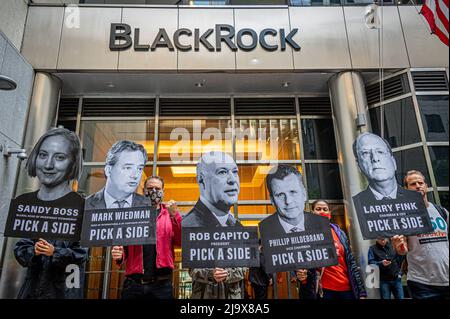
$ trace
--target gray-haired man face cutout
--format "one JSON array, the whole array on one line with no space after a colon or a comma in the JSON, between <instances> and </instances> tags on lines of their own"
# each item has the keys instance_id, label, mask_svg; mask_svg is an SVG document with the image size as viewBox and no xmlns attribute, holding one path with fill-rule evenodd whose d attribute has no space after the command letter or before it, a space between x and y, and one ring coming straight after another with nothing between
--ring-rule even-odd
<instances>
[{"instance_id":1,"label":"gray-haired man face cutout","mask_svg":"<svg viewBox=\"0 0 450 319\"><path fill-rule=\"evenodd\" d=\"M240 189L240 182L238 172L238 168L232 157L227 154L220 152L210 152L202 155L198 167L197 178L200 190L200 194L202 199L207 201L214 206L222 211L227 212L233 204L237 203Z\"/></svg>"},{"instance_id":2,"label":"gray-haired man face cutout","mask_svg":"<svg viewBox=\"0 0 450 319\"><path fill-rule=\"evenodd\" d=\"M395 174L396 168L397 170L396 162L390 150L386 144L381 138L374 134L367 134L358 139L356 146L357 158L357 162L360 169L367 178L370 184L386 183L396 183Z\"/></svg>"}]
</instances>

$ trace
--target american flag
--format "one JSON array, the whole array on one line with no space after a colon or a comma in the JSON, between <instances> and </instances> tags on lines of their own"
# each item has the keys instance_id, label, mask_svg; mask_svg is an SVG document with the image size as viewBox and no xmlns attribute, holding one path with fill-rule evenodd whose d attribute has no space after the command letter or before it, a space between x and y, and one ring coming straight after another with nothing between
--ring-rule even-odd
<instances>
[{"instance_id":1,"label":"american flag","mask_svg":"<svg viewBox=\"0 0 450 319\"><path fill-rule=\"evenodd\" d=\"M431 29L432 33L436 35L445 45L449 46L449 0L426 0L424 4L421 9L420 13L424 16L428 23Z\"/></svg>"}]
</instances>

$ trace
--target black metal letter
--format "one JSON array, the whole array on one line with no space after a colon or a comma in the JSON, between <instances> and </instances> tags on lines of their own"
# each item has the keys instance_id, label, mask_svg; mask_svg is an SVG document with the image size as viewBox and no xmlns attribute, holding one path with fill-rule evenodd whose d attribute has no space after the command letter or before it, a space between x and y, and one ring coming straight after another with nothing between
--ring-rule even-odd
<instances>
[{"instance_id":1,"label":"black metal letter","mask_svg":"<svg viewBox=\"0 0 450 319\"><path fill-rule=\"evenodd\" d=\"M199 44L201 43L206 47L208 51L214 51L214 47L207 41L207 37L214 31L213 29L209 29L204 33L200 36L199 33L199 29L196 28L194 31L195 40L194 45L194 49L195 51L199 51Z\"/></svg>"},{"instance_id":2,"label":"black metal letter","mask_svg":"<svg viewBox=\"0 0 450 319\"><path fill-rule=\"evenodd\" d=\"M151 46L151 51L152 51L156 50L157 47L166 47L170 50L168 51L174 51L174 47L169 38L165 29L164 28L160 28L158 33L153 42Z\"/></svg>"},{"instance_id":3,"label":"black metal letter","mask_svg":"<svg viewBox=\"0 0 450 319\"><path fill-rule=\"evenodd\" d=\"M235 30L233 26L224 24L219 24L215 26L216 47L216 51L221 51L221 41L225 42L232 51L237 51L237 47L236 46L231 40L234 36L235 34ZM222 30L228 32L228 34L223 35L221 34Z\"/></svg>"},{"instance_id":4,"label":"black metal letter","mask_svg":"<svg viewBox=\"0 0 450 319\"><path fill-rule=\"evenodd\" d=\"M150 45L143 45L139 44L140 29L139 28L135 28L134 35L134 50L137 51L148 51L150 47Z\"/></svg>"},{"instance_id":5,"label":"black metal letter","mask_svg":"<svg viewBox=\"0 0 450 319\"><path fill-rule=\"evenodd\" d=\"M265 37L268 34L275 36L277 35L277 31L273 29L269 28L268 29L264 29L260 32L259 37L259 42L262 47L263 48L268 51L274 51L278 49L278 45L270 45L266 42Z\"/></svg>"},{"instance_id":6,"label":"black metal letter","mask_svg":"<svg viewBox=\"0 0 450 319\"><path fill-rule=\"evenodd\" d=\"M255 31L251 29L241 29L237 34L237 45L244 51L250 51L256 48L258 41L258 37ZM245 45L242 41L242 37L247 34L250 35L252 39L252 41L250 45Z\"/></svg>"},{"instance_id":7,"label":"black metal letter","mask_svg":"<svg viewBox=\"0 0 450 319\"><path fill-rule=\"evenodd\" d=\"M280 29L280 37L281 49L282 51L286 50L286 43L290 45L295 51L300 51L301 47L291 38L297 33L298 29L296 28L294 29L292 29L290 33L286 36L285 37L285 33L284 29Z\"/></svg>"},{"instance_id":8,"label":"black metal letter","mask_svg":"<svg viewBox=\"0 0 450 319\"><path fill-rule=\"evenodd\" d=\"M184 45L180 43L179 38L182 34L184 34L188 36L190 36L192 35L192 31L188 29L184 28L180 29L178 29L174 34L174 43L178 50L179 49L181 51L188 51L192 49L192 45Z\"/></svg>"},{"instance_id":9,"label":"black metal letter","mask_svg":"<svg viewBox=\"0 0 450 319\"><path fill-rule=\"evenodd\" d=\"M116 23L112 23L111 25L110 34L110 38L109 47L111 51L119 51L124 50L128 48L132 45L132 40L130 36L131 32L131 28L128 24ZM126 42L122 44L116 44L117 39L118 40L123 40ZM117 32L120 31L123 30L123 32Z\"/></svg>"}]
</instances>

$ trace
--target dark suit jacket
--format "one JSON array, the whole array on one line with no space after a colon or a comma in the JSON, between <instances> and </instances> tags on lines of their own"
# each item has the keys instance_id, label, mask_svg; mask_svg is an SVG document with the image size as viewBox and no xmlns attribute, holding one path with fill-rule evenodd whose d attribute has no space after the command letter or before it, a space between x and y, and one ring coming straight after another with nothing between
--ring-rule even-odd
<instances>
[{"instance_id":1,"label":"dark suit jacket","mask_svg":"<svg viewBox=\"0 0 450 319\"><path fill-rule=\"evenodd\" d=\"M259 227L260 233L273 233L282 234L286 233L278 218L278 212L276 212L271 215L263 220L259 223ZM324 218L308 212L304 212L304 227L307 231L317 220L317 218Z\"/></svg>"},{"instance_id":2,"label":"dark suit jacket","mask_svg":"<svg viewBox=\"0 0 450 319\"><path fill-rule=\"evenodd\" d=\"M189 213L185 215L182 221L182 227L221 227L221 225L217 219L214 215L204 203L198 200L194 207ZM238 220L235 219L233 220L234 224L230 226L242 226Z\"/></svg>"},{"instance_id":3,"label":"dark suit jacket","mask_svg":"<svg viewBox=\"0 0 450 319\"><path fill-rule=\"evenodd\" d=\"M106 209L106 204L104 198L104 194L105 188L103 188L98 192L96 193L91 195L87 198L86 199L85 205L85 209ZM142 195L135 193L133 194L132 203L132 207L150 206L149 199Z\"/></svg>"},{"instance_id":4,"label":"dark suit jacket","mask_svg":"<svg viewBox=\"0 0 450 319\"><path fill-rule=\"evenodd\" d=\"M369 187L369 186L363 191L362 191L354 196L353 197L353 202L358 201L362 204L366 203L367 202L376 201L376 199L373 193ZM399 185L397 185L397 198L404 196L408 193L415 193L417 192L405 189Z\"/></svg>"}]
</instances>

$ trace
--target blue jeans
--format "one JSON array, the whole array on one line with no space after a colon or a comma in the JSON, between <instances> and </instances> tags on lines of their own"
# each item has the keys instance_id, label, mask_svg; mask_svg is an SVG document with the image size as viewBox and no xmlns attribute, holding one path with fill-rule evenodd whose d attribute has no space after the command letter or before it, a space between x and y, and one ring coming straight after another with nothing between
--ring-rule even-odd
<instances>
[{"instance_id":1,"label":"blue jeans","mask_svg":"<svg viewBox=\"0 0 450 319\"><path fill-rule=\"evenodd\" d=\"M380 289L381 299L391 299L391 293L393 294L395 299L403 299L404 297L403 288L401 280L401 278L397 278L396 280L390 281L380 281Z\"/></svg>"},{"instance_id":2,"label":"blue jeans","mask_svg":"<svg viewBox=\"0 0 450 319\"><path fill-rule=\"evenodd\" d=\"M434 300L443 299L450 300L449 293L449 286L433 286L420 283L412 281L406 281L412 298L415 299L425 299Z\"/></svg>"}]
</instances>

